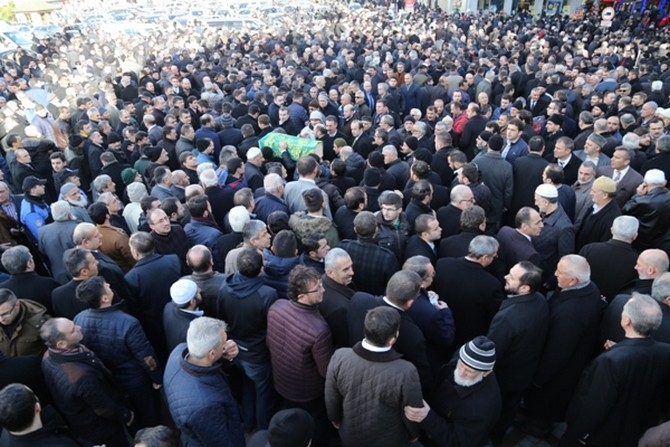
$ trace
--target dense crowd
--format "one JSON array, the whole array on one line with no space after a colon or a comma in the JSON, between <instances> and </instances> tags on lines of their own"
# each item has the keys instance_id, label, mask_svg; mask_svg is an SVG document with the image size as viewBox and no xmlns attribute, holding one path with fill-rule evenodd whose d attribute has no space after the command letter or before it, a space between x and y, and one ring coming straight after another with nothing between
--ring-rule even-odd
<instances>
[{"instance_id":1,"label":"dense crowd","mask_svg":"<svg viewBox=\"0 0 670 447\"><path fill-rule=\"evenodd\" d=\"M114 35L97 28L41 39L3 61L0 83L0 276L0 446L344 446L480 446L509 444L511 427L536 436L551 436L556 423L568 422L560 446L662 446L670 435L667 378L670 371L670 190L670 68L667 21L657 9L618 18L603 28L594 10L583 17L448 13L418 5L412 13L371 4L354 14L340 3L327 9L274 18L266 30L214 30L197 21L183 28L177 21L146 35Z\"/></svg>"}]
</instances>

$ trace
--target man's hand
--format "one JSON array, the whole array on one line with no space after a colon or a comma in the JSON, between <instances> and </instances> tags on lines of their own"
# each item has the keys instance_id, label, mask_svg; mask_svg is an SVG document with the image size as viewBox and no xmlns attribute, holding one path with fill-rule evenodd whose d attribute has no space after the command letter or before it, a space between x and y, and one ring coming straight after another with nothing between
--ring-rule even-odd
<instances>
[{"instance_id":1,"label":"man's hand","mask_svg":"<svg viewBox=\"0 0 670 447\"><path fill-rule=\"evenodd\" d=\"M405 417L410 421L419 423L423 421L426 417L430 410L429 406L425 400L423 400L423 407L418 408L409 406L405 406L404 411Z\"/></svg>"},{"instance_id":2,"label":"man's hand","mask_svg":"<svg viewBox=\"0 0 670 447\"><path fill-rule=\"evenodd\" d=\"M604 348L607 350L608 350L617 344L615 343L617 342L613 342L613 341L608 339L604 344Z\"/></svg>"},{"instance_id":3,"label":"man's hand","mask_svg":"<svg viewBox=\"0 0 670 447\"><path fill-rule=\"evenodd\" d=\"M135 418L135 413L131 410L129 410L130 414L130 419L126 422L126 426L130 427L133 423Z\"/></svg>"},{"instance_id":4,"label":"man's hand","mask_svg":"<svg viewBox=\"0 0 670 447\"><path fill-rule=\"evenodd\" d=\"M156 383L152 383L152 386L154 390L158 390L163 386L160 384Z\"/></svg>"},{"instance_id":5,"label":"man's hand","mask_svg":"<svg viewBox=\"0 0 670 447\"><path fill-rule=\"evenodd\" d=\"M223 358L229 361L232 361L239 353L239 349L237 343L232 340L228 339L230 340L227 340L224 346Z\"/></svg>"},{"instance_id":6,"label":"man's hand","mask_svg":"<svg viewBox=\"0 0 670 447\"><path fill-rule=\"evenodd\" d=\"M340 422L332 421L331 420L332 425L337 429L339 430L341 425Z\"/></svg>"}]
</instances>

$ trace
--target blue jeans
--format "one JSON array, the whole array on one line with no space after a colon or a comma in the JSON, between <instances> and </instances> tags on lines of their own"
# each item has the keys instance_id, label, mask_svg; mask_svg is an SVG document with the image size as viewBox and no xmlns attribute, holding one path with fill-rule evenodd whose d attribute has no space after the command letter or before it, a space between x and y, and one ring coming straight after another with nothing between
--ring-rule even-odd
<instances>
[{"instance_id":1,"label":"blue jeans","mask_svg":"<svg viewBox=\"0 0 670 447\"><path fill-rule=\"evenodd\" d=\"M253 363L237 359L245 374L242 398L242 415L245 429L249 430L253 429L255 420L258 429L263 430L267 429L273 412L274 402L274 390L272 384L272 372L270 363Z\"/></svg>"}]
</instances>

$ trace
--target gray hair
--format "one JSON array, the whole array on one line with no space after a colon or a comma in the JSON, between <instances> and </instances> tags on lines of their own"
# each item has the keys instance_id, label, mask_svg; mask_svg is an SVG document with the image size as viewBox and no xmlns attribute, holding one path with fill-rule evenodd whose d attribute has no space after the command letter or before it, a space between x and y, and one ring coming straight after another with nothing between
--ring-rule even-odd
<instances>
[{"instance_id":1,"label":"gray hair","mask_svg":"<svg viewBox=\"0 0 670 447\"><path fill-rule=\"evenodd\" d=\"M17 245L6 250L1 256L0 261L9 274L13 275L26 272L30 261L32 260L32 256L28 248L22 245Z\"/></svg>"},{"instance_id":2,"label":"gray hair","mask_svg":"<svg viewBox=\"0 0 670 447\"><path fill-rule=\"evenodd\" d=\"M622 125L626 125L627 126L633 124L636 120L634 115L629 113L625 113L620 117L620 121ZM630 133L626 134L629 135Z\"/></svg>"},{"instance_id":3,"label":"gray hair","mask_svg":"<svg viewBox=\"0 0 670 447\"><path fill-rule=\"evenodd\" d=\"M663 316L662 311L658 303L652 297L634 292L623 308L622 315L630 319L633 330L640 335L647 337L651 335L661 324Z\"/></svg>"},{"instance_id":4,"label":"gray hair","mask_svg":"<svg viewBox=\"0 0 670 447\"><path fill-rule=\"evenodd\" d=\"M191 321L187 332L186 341L188 349L190 355L196 358L202 359L213 349L220 345L221 341L220 333L227 330L227 324L221 320L209 317L200 317Z\"/></svg>"},{"instance_id":5,"label":"gray hair","mask_svg":"<svg viewBox=\"0 0 670 447\"><path fill-rule=\"evenodd\" d=\"M484 256L495 256L499 248L499 244L497 240L490 236L483 235L479 235L472 239L468 247L468 256L473 258L478 259Z\"/></svg>"},{"instance_id":6,"label":"gray hair","mask_svg":"<svg viewBox=\"0 0 670 447\"><path fill-rule=\"evenodd\" d=\"M256 219L251 219L244 227L242 232L244 241L247 242L254 238L258 236L259 232L263 230L263 229L267 229L267 225L263 221Z\"/></svg>"},{"instance_id":7,"label":"gray hair","mask_svg":"<svg viewBox=\"0 0 670 447\"><path fill-rule=\"evenodd\" d=\"M419 121L415 123L413 129L422 135L422 136L426 134L427 132L427 125L425 122Z\"/></svg>"},{"instance_id":8,"label":"gray hair","mask_svg":"<svg viewBox=\"0 0 670 447\"><path fill-rule=\"evenodd\" d=\"M279 174L273 173L269 173L264 177L263 184L266 192L273 194L278 193L284 185L283 180Z\"/></svg>"},{"instance_id":9,"label":"gray hair","mask_svg":"<svg viewBox=\"0 0 670 447\"><path fill-rule=\"evenodd\" d=\"M109 175L105 174L104 174L97 176L93 181L93 185L94 189L98 192L102 192L102 190L112 179Z\"/></svg>"},{"instance_id":10,"label":"gray hair","mask_svg":"<svg viewBox=\"0 0 670 447\"><path fill-rule=\"evenodd\" d=\"M344 258L351 259L350 255L343 249L335 247L337 248L333 248L329 251L324 259L324 267L326 271L331 270L340 259Z\"/></svg>"},{"instance_id":11,"label":"gray hair","mask_svg":"<svg viewBox=\"0 0 670 447\"><path fill-rule=\"evenodd\" d=\"M460 184L455 186L451 189L450 196L450 200L452 203L456 203L461 200L465 200L465 198L468 192L472 193L470 186Z\"/></svg>"},{"instance_id":12,"label":"gray hair","mask_svg":"<svg viewBox=\"0 0 670 447\"><path fill-rule=\"evenodd\" d=\"M50 208L53 219L57 222L70 220L71 215L71 205L67 201L63 200L59 200L51 204Z\"/></svg>"},{"instance_id":13,"label":"gray hair","mask_svg":"<svg viewBox=\"0 0 670 447\"><path fill-rule=\"evenodd\" d=\"M94 224L85 222L83 222L78 224L75 228L73 232L73 241L77 246L80 245L94 233L96 228Z\"/></svg>"},{"instance_id":14,"label":"gray hair","mask_svg":"<svg viewBox=\"0 0 670 447\"><path fill-rule=\"evenodd\" d=\"M639 222L636 217L624 215L616 218L613 222L611 230L612 234L614 238L623 240L627 242L632 242L639 229Z\"/></svg>"},{"instance_id":15,"label":"gray hair","mask_svg":"<svg viewBox=\"0 0 670 447\"><path fill-rule=\"evenodd\" d=\"M632 132L630 132L623 136L622 141L622 145L628 149L630 150L634 150L639 148L640 146L640 137L636 134Z\"/></svg>"},{"instance_id":16,"label":"gray hair","mask_svg":"<svg viewBox=\"0 0 670 447\"><path fill-rule=\"evenodd\" d=\"M656 151L660 153L666 153L670 152L670 135L664 135L660 137L659 137L656 143Z\"/></svg>"},{"instance_id":17,"label":"gray hair","mask_svg":"<svg viewBox=\"0 0 670 447\"><path fill-rule=\"evenodd\" d=\"M653 280L651 295L654 299L660 303L664 301L666 297L670 297L670 272L665 272L658 276Z\"/></svg>"},{"instance_id":18,"label":"gray hair","mask_svg":"<svg viewBox=\"0 0 670 447\"><path fill-rule=\"evenodd\" d=\"M408 302L417 298L419 293L422 280L420 276L414 272L401 270L395 273L390 279L387 284L386 291L386 298L392 303L400 307L405 307Z\"/></svg>"},{"instance_id":19,"label":"gray hair","mask_svg":"<svg viewBox=\"0 0 670 447\"><path fill-rule=\"evenodd\" d=\"M566 266L566 275L577 280L580 285L590 281L591 270L590 266L585 258L579 255L573 254L562 256L561 261L565 261Z\"/></svg>"},{"instance_id":20,"label":"gray hair","mask_svg":"<svg viewBox=\"0 0 670 447\"><path fill-rule=\"evenodd\" d=\"M114 194L111 192L106 192L99 195L97 202L101 202L107 204L105 205L109 205L111 200L115 198Z\"/></svg>"},{"instance_id":21,"label":"gray hair","mask_svg":"<svg viewBox=\"0 0 670 447\"><path fill-rule=\"evenodd\" d=\"M430 264L430 260L426 256L420 255L409 257L402 266L402 270L406 271L410 271L418 274L424 282L427 278L428 270L427 266Z\"/></svg>"},{"instance_id":22,"label":"gray hair","mask_svg":"<svg viewBox=\"0 0 670 447\"><path fill-rule=\"evenodd\" d=\"M218 178L214 169L209 168L199 173L199 179L202 184L206 187L212 187L218 185Z\"/></svg>"}]
</instances>

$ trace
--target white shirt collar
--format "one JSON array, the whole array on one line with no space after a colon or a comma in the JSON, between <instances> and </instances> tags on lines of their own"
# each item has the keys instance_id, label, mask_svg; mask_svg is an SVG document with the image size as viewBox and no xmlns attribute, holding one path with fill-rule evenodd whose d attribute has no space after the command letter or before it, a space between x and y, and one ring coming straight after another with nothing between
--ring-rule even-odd
<instances>
[{"instance_id":1,"label":"white shirt collar","mask_svg":"<svg viewBox=\"0 0 670 447\"><path fill-rule=\"evenodd\" d=\"M392 347L390 346L381 347L375 346L363 339L361 343L363 348L369 351L374 352L386 352L390 351Z\"/></svg>"}]
</instances>

